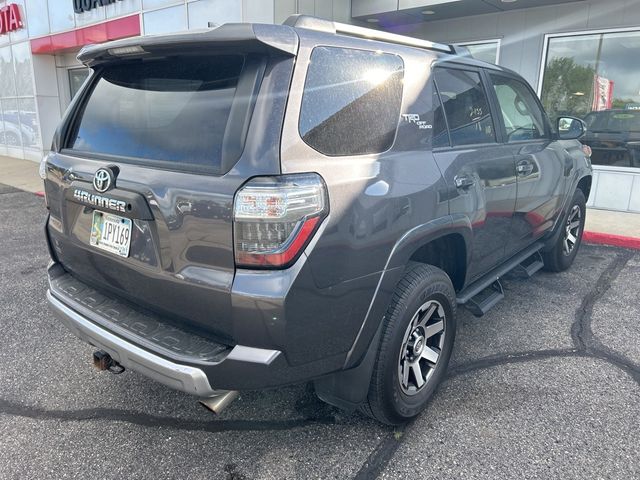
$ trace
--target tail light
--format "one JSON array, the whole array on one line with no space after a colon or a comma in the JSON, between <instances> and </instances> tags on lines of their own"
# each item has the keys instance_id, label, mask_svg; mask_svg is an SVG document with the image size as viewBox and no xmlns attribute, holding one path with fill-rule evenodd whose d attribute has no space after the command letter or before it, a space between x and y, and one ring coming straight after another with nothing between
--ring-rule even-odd
<instances>
[{"instance_id":1,"label":"tail light","mask_svg":"<svg viewBox=\"0 0 640 480\"><path fill-rule=\"evenodd\" d=\"M314 234L328 212L328 202L325 184L319 175L310 173L255 178L248 182L237 192L234 202L234 220L235 262L238 267L255 268L284 268L295 262Z\"/></svg>"}]
</instances>

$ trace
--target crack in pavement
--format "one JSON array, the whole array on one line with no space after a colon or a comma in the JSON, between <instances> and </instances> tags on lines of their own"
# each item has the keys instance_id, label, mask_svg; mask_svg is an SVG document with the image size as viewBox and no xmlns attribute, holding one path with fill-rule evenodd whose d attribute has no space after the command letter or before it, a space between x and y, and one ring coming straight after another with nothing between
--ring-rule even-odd
<instances>
[{"instance_id":1,"label":"crack in pavement","mask_svg":"<svg viewBox=\"0 0 640 480\"><path fill-rule=\"evenodd\" d=\"M594 287L587 292L576 312L574 321L571 326L573 348L515 352L484 357L478 360L460 365L449 370L443 383L464 374L508 364L531 362L552 358L584 357L600 359L624 371L640 385L640 367L622 355L604 346L594 335L591 328L592 315L594 306L605 294L633 256L634 252L630 250L622 250L605 270L599 276ZM356 480L377 478L392 459L402 442L405 432L414 423L411 421L398 429L392 434L386 435L371 453L354 478Z\"/></svg>"},{"instance_id":2,"label":"crack in pavement","mask_svg":"<svg viewBox=\"0 0 640 480\"><path fill-rule=\"evenodd\" d=\"M413 419L409 423L397 428L391 433L385 436L370 454L359 470L355 475L354 480L368 480L377 478L382 472L401 444L401 440L405 432L414 421Z\"/></svg>"}]
</instances>

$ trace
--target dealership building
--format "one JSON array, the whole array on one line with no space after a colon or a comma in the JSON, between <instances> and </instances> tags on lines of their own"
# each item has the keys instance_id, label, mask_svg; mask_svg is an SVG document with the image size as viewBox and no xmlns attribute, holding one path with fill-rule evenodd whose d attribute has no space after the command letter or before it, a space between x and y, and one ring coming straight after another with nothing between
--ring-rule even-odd
<instances>
[{"instance_id":1,"label":"dealership building","mask_svg":"<svg viewBox=\"0 0 640 480\"><path fill-rule=\"evenodd\" d=\"M160 34L213 27L228 22L282 23L290 14L301 13L441 42L466 46L474 57L514 69L527 79L541 98L550 116L571 115L584 119L590 129L583 142L592 147L595 174L589 206L620 211L640 212L640 0L10 0L0 2L0 179L3 156L39 161L48 148L60 118L90 72L74 58L83 45L132 36Z\"/></svg>"}]
</instances>

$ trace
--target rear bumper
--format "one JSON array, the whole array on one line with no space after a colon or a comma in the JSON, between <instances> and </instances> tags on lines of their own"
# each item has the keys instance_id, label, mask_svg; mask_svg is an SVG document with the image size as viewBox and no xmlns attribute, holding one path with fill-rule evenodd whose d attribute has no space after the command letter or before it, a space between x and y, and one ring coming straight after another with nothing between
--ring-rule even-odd
<instances>
[{"instance_id":1,"label":"rear bumper","mask_svg":"<svg viewBox=\"0 0 640 480\"><path fill-rule=\"evenodd\" d=\"M107 353L116 361L125 367L140 373L169 387L201 397L209 397L219 394L221 390L257 388L282 380L286 364L280 351L237 345L233 347L222 345L182 332L159 321L149 314L138 311L75 280L54 263L49 269L50 287L46 294L48 303L54 315L73 333L82 340ZM276 378L268 372L277 372Z\"/></svg>"},{"instance_id":2,"label":"rear bumper","mask_svg":"<svg viewBox=\"0 0 640 480\"><path fill-rule=\"evenodd\" d=\"M108 353L115 360L122 365L140 373L169 387L202 397L214 396L217 392L211 386L207 377L201 369L172 362L145 350L119 337L91 322L56 298L47 290L47 299L50 307L55 316L80 339Z\"/></svg>"}]
</instances>

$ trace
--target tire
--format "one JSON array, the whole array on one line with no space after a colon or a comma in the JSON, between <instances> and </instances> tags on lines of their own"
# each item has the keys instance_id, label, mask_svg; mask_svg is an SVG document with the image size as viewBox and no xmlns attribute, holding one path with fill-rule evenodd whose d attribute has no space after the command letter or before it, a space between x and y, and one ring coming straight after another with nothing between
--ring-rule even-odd
<instances>
[{"instance_id":1,"label":"tire","mask_svg":"<svg viewBox=\"0 0 640 480\"><path fill-rule=\"evenodd\" d=\"M456 303L455 292L450 279L444 271L433 266L415 263L411 263L397 287L385 317L385 321L367 398L361 408L362 412L383 423L391 425L401 424L418 415L426 406L445 374L453 348L456 326ZM418 370L424 383L419 387ZM417 361L417 370L412 366ZM443 331L436 334L441 326Z\"/></svg>"},{"instance_id":2,"label":"tire","mask_svg":"<svg viewBox=\"0 0 640 480\"><path fill-rule=\"evenodd\" d=\"M4 143L9 146L20 146L20 141L19 136L12 132L5 132L4 137Z\"/></svg>"},{"instance_id":3,"label":"tire","mask_svg":"<svg viewBox=\"0 0 640 480\"><path fill-rule=\"evenodd\" d=\"M577 188L573 196L566 214L560 226L563 230L555 244L551 249L543 253L544 269L553 272L560 272L569 268L572 264L578 252L581 243L586 217L586 200L583 192ZM573 242L570 238L574 238Z\"/></svg>"}]
</instances>

